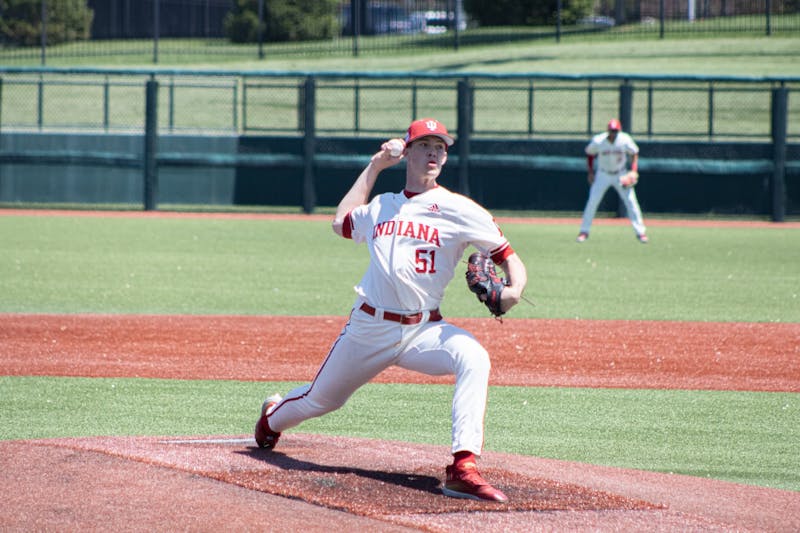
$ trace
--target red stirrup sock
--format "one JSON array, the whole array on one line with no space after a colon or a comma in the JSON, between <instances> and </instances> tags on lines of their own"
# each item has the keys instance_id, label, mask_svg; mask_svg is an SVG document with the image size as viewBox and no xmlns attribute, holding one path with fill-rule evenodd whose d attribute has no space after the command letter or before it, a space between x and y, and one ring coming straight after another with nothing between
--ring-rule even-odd
<instances>
[{"instance_id":1,"label":"red stirrup sock","mask_svg":"<svg viewBox=\"0 0 800 533\"><path fill-rule=\"evenodd\" d=\"M454 458L453 465L457 467L461 466L465 463L471 462L475 463L476 459L473 453L468 451L460 451L453 454Z\"/></svg>"}]
</instances>

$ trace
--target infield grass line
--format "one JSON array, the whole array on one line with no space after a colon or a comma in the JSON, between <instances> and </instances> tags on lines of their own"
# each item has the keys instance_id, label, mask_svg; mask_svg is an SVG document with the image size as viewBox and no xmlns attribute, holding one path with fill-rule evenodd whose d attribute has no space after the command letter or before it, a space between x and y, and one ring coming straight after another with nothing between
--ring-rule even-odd
<instances>
[{"instance_id":1,"label":"infield grass line","mask_svg":"<svg viewBox=\"0 0 800 533\"><path fill-rule=\"evenodd\" d=\"M800 439L800 393L779 393L669 390L491 387L486 418L486 452L496 451L594 464L707 477L800 492L796 447ZM261 398L276 391L284 393L299 384L295 382L206 381L100 378L0 377L1 440L96 436L130 436L250 435L258 414ZM291 431L441 445L445 456L449 452L452 385L369 384L360 389L342 409L322 417L309 420Z\"/></svg>"}]
</instances>

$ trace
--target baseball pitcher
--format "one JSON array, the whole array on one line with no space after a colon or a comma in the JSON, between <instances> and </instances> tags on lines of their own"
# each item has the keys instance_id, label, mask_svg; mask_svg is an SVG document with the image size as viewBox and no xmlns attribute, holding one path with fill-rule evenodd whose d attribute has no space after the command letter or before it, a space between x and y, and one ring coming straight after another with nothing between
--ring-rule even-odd
<instances>
[{"instance_id":1,"label":"baseball pitcher","mask_svg":"<svg viewBox=\"0 0 800 533\"><path fill-rule=\"evenodd\" d=\"M475 463L482 450L490 363L489 354L470 333L445 321L439 309L445 290L469 245L482 254L471 259L465 275L469 287L497 317L519 303L527 281L526 268L488 212L467 197L451 192L436 182L447 159L448 149L454 142L444 125L432 118L413 121L404 139L393 139L384 143L340 202L332 224L334 233L369 247L370 264L355 289L356 298L348 320L312 382L290 391L285 397L273 396L264 401L254 437L260 447L273 449L282 432L307 420L340 408L356 390L391 365L431 375L455 375L455 385L452 406L452 443L453 463L446 468L442 493L452 497L504 502L508 497L482 478ZM402 161L406 162L406 183L403 191L370 196L380 172ZM494 273L494 263L505 272L505 280Z\"/></svg>"}]
</instances>

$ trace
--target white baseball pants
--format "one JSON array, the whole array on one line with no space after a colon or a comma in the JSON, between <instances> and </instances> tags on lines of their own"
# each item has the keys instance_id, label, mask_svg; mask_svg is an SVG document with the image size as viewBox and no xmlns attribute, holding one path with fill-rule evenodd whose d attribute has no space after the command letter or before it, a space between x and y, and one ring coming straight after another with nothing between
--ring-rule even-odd
<instances>
[{"instance_id":1,"label":"white baseball pants","mask_svg":"<svg viewBox=\"0 0 800 533\"><path fill-rule=\"evenodd\" d=\"M349 319L312 382L290 391L268 416L268 424L273 431L280 432L298 425L308 419L326 414L343 406L353 393L385 369L393 365L430 375L455 375L455 387L452 408L452 452L469 451L477 455L482 451L484 432L484 416L486 407L490 361L488 353L471 334L443 320L431 322L426 319L416 325L405 325L367 314L359 309L360 301L353 310Z\"/></svg>"},{"instance_id":2,"label":"white baseball pants","mask_svg":"<svg viewBox=\"0 0 800 533\"><path fill-rule=\"evenodd\" d=\"M646 229L636 195L634 187L625 188L620 184L619 179L626 171L611 174L597 169L595 176L583 214L580 231L588 234L599 205L608 188L613 186L626 207L627 213L636 234L641 235L646 233Z\"/></svg>"}]
</instances>

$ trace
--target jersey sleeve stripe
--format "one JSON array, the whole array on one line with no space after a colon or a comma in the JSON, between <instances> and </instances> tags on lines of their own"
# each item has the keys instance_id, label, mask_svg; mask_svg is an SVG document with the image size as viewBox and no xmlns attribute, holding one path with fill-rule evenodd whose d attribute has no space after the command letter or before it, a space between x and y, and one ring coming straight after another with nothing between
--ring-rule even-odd
<instances>
[{"instance_id":1,"label":"jersey sleeve stripe","mask_svg":"<svg viewBox=\"0 0 800 533\"><path fill-rule=\"evenodd\" d=\"M492 260L495 264L500 264L504 262L509 256L515 253L513 249L507 241L503 245L489 252Z\"/></svg>"},{"instance_id":2,"label":"jersey sleeve stripe","mask_svg":"<svg viewBox=\"0 0 800 533\"><path fill-rule=\"evenodd\" d=\"M342 236L348 239L352 239L353 224L352 219L350 211L345 217L342 227Z\"/></svg>"}]
</instances>

